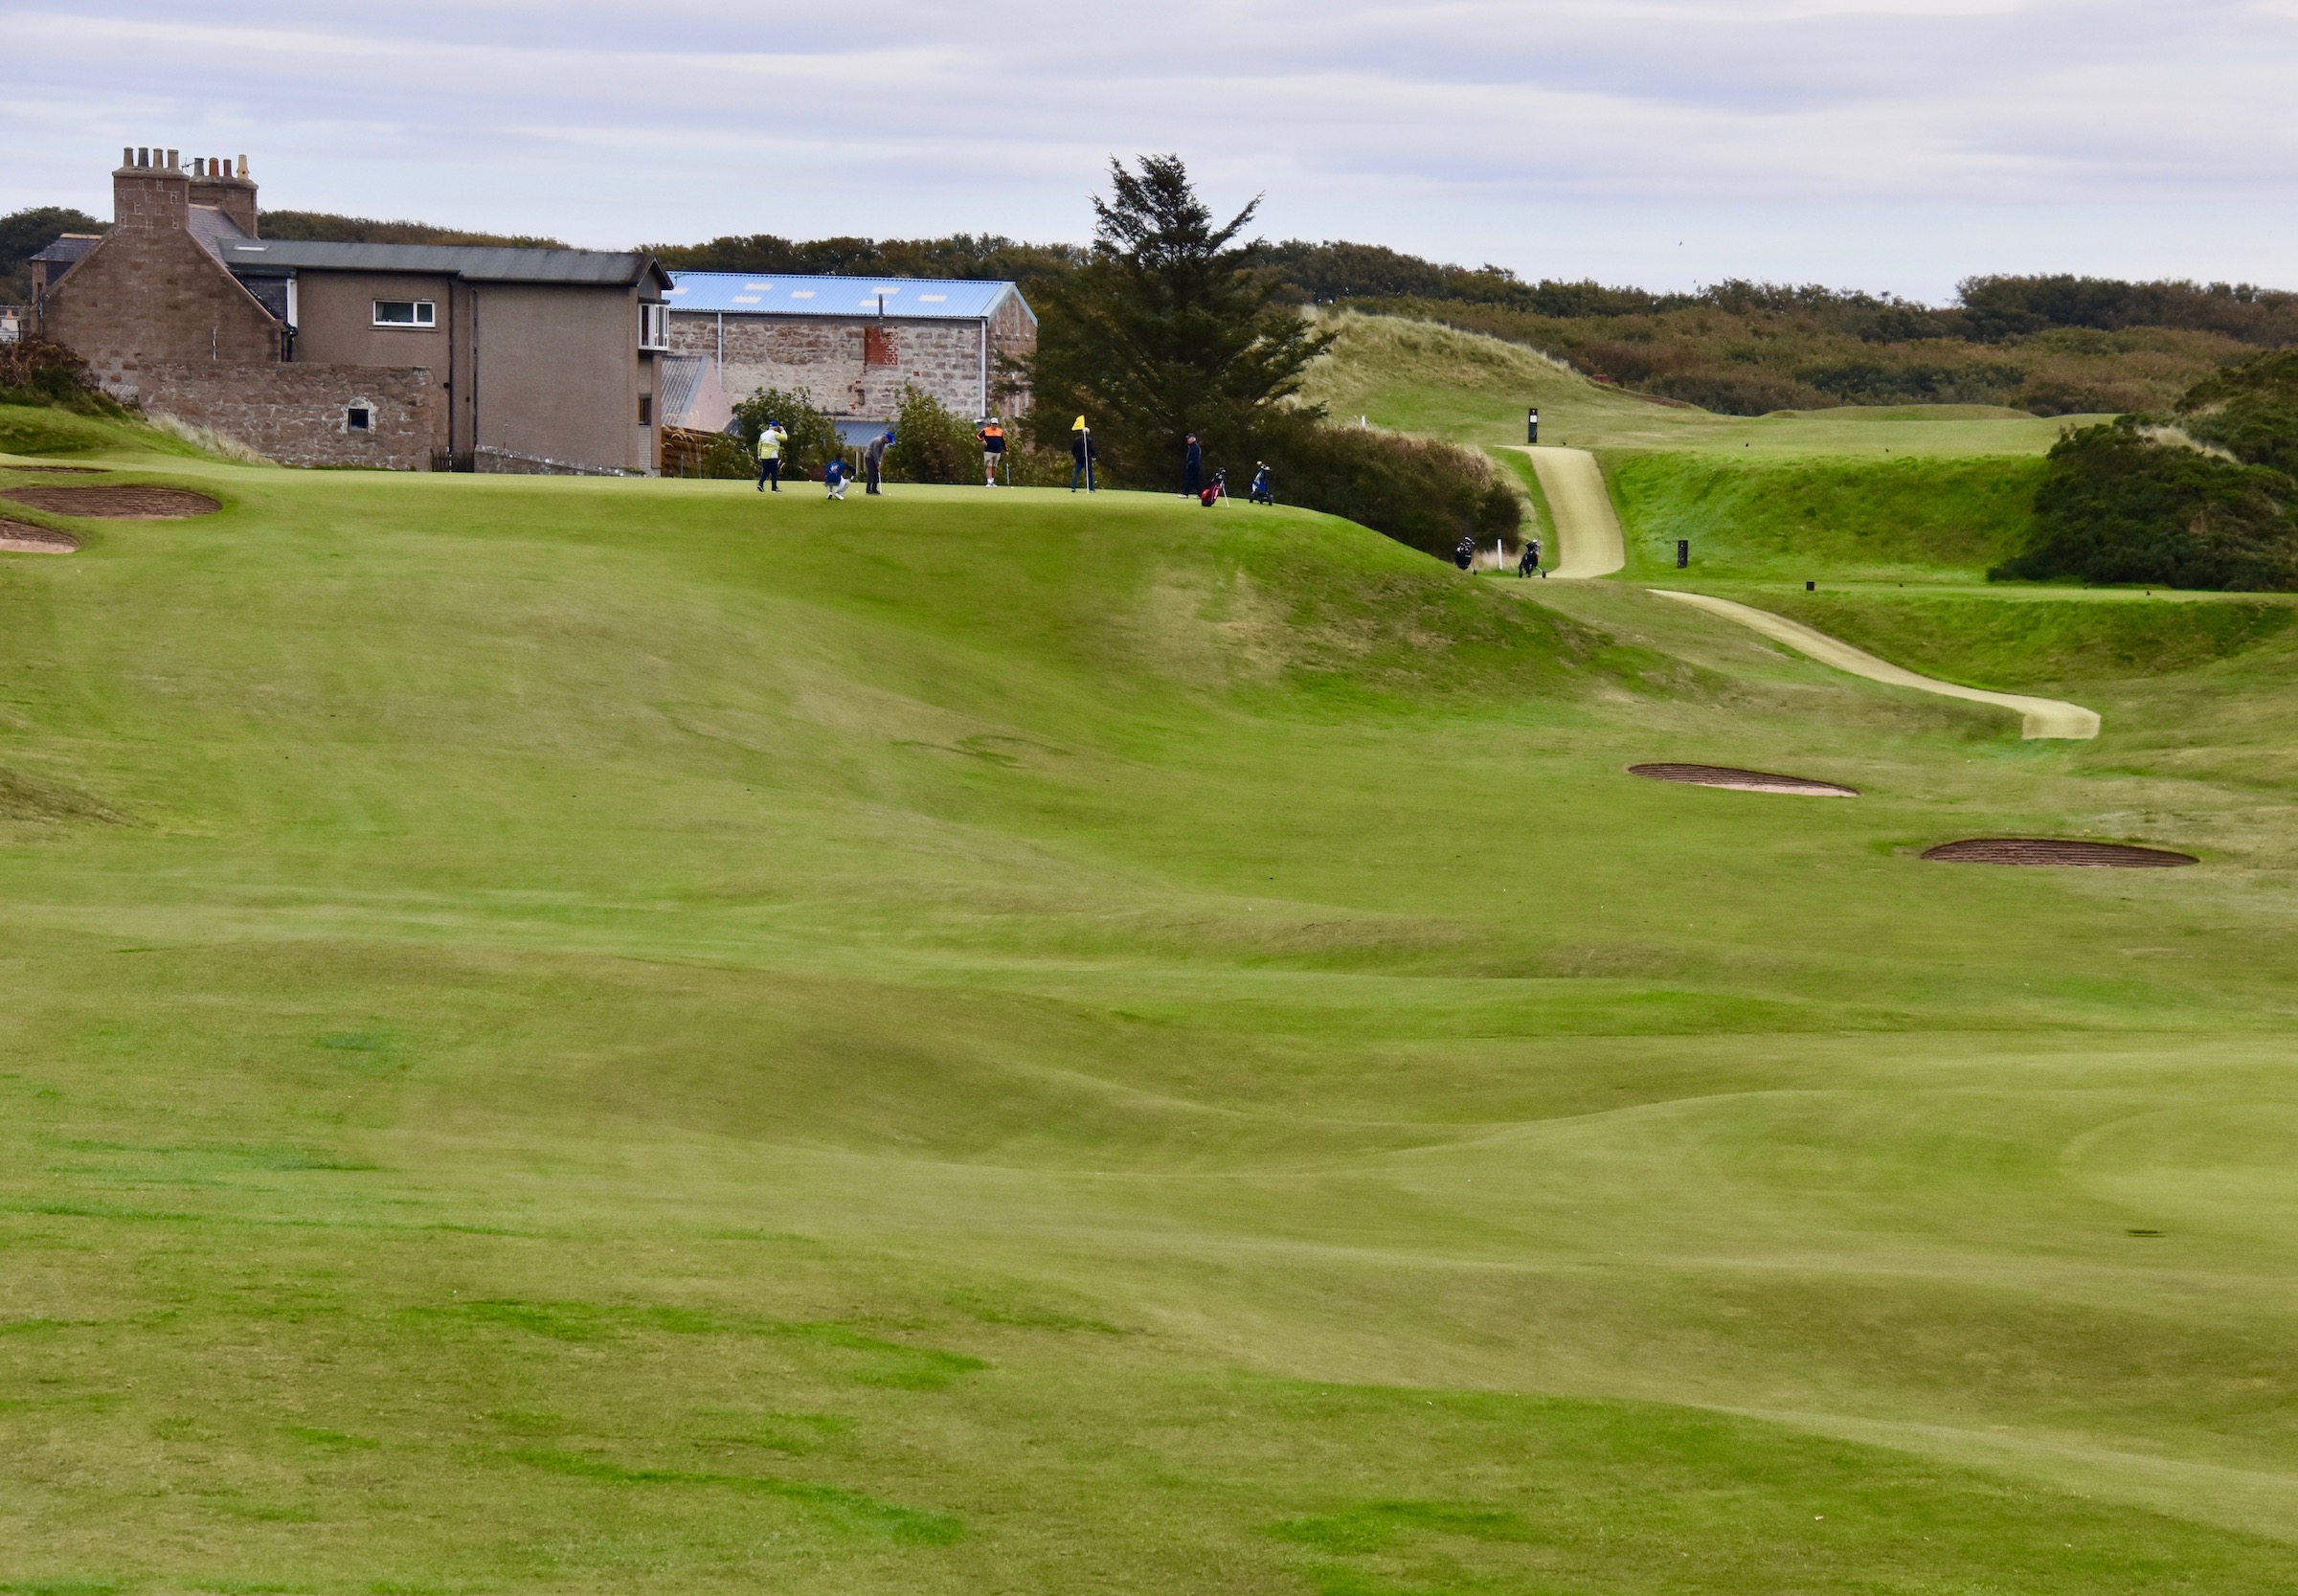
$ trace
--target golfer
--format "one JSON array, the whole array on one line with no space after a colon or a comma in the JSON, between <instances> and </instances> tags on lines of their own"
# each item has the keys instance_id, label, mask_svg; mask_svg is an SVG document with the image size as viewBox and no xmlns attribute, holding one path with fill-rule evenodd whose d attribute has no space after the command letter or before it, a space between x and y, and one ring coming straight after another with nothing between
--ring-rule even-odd
<instances>
[{"instance_id":1,"label":"golfer","mask_svg":"<svg viewBox=\"0 0 2298 1596\"><path fill-rule=\"evenodd\" d=\"M778 492L781 453L787 441L787 433L777 420L769 418L759 432L756 447L758 465L758 489L767 490L771 480L772 491Z\"/></svg>"},{"instance_id":2,"label":"golfer","mask_svg":"<svg viewBox=\"0 0 2298 1596\"><path fill-rule=\"evenodd\" d=\"M985 486L994 487L998 485L998 475L1006 444L1006 438L999 418L993 416L978 433L983 453L985 475Z\"/></svg>"},{"instance_id":3,"label":"golfer","mask_svg":"<svg viewBox=\"0 0 2298 1596\"><path fill-rule=\"evenodd\" d=\"M1197 436L1193 432L1186 435L1184 444L1184 497L1197 497L1202 493L1204 485L1203 474L1204 466L1202 446Z\"/></svg>"},{"instance_id":4,"label":"golfer","mask_svg":"<svg viewBox=\"0 0 2298 1596\"><path fill-rule=\"evenodd\" d=\"M871 440L865 452L865 462L867 473L866 496L880 496L884 457L888 449L895 440L895 434L890 430Z\"/></svg>"},{"instance_id":5,"label":"golfer","mask_svg":"<svg viewBox=\"0 0 2298 1596\"><path fill-rule=\"evenodd\" d=\"M833 457L824 467L824 481L827 486L826 499L843 502L848 472L844 458Z\"/></svg>"},{"instance_id":6,"label":"golfer","mask_svg":"<svg viewBox=\"0 0 2298 1596\"><path fill-rule=\"evenodd\" d=\"M1073 468L1070 491L1074 494L1081 480L1089 493L1095 491L1093 477L1093 451L1090 429L1081 414L1073 424L1071 446Z\"/></svg>"}]
</instances>

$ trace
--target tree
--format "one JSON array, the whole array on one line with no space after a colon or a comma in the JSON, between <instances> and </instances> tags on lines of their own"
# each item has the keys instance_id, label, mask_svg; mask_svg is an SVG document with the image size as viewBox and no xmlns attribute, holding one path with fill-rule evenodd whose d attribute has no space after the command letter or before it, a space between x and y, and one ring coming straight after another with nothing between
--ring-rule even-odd
<instances>
[{"instance_id":1,"label":"tree","mask_svg":"<svg viewBox=\"0 0 2298 1596\"><path fill-rule=\"evenodd\" d=\"M782 454L784 476L808 481L828 460L844 455L845 449L834 422L803 395L776 389L760 389L732 406L737 435L745 451L755 456L756 441L767 419L777 421L788 437Z\"/></svg>"},{"instance_id":2,"label":"tree","mask_svg":"<svg viewBox=\"0 0 2298 1596\"><path fill-rule=\"evenodd\" d=\"M1062 446L1075 413L1088 416L1104 472L1117 482L1159 485L1178 482L1183 436L1193 430L1215 451L1243 456L1271 409L1298 392L1303 371L1332 341L1302 319L1276 274L1264 268L1262 245L1236 242L1258 210L1257 198L1223 225L1196 195L1180 156L1143 156L1133 172L1112 160L1113 196L1093 199L1097 233L1089 261L1074 273L1044 282L1039 352L1025 365L1036 395L1035 423L1041 442Z\"/></svg>"},{"instance_id":3,"label":"tree","mask_svg":"<svg viewBox=\"0 0 2298 1596\"><path fill-rule=\"evenodd\" d=\"M98 234L109 231L109 225L73 208L47 206L22 209L0 217L0 303L18 303L30 299L31 292L30 258L66 233Z\"/></svg>"},{"instance_id":4,"label":"tree","mask_svg":"<svg viewBox=\"0 0 2298 1596\"><path fill-rule=\"evenodd\" d=\"M933 395L914 386L906 387L892 429L897 438L884 461L888 481L953 484L978 483L982 480L980 444L974 425L947 410Z\"/></svg>"}]
</instances>

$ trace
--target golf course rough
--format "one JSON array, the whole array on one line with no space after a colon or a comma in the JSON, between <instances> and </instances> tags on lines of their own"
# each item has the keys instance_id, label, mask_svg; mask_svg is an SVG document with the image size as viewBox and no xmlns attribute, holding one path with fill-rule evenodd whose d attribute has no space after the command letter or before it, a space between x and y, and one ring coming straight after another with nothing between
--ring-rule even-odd
<instances>
[{"instance_id":1,"label":"golf course rough","mask_svg":"<svg viewBox=\"0 0 2298 1596\"><path fill-rule=\"evenodd\" d=\"M2290 1079L2292 634L2162 674L2065 681L2112 710L2100 739L2023 743L2002 716L1793 663L1707 616L1616 584L1475 581L1354 527L1290 509L1215 515L1153 497L901 487L866 503L729 484L260 471L128 448L135 436L0 411L0 429L230 506L189 522L111 522L73 559L0 559L0 1582L15 1591L1572 1592L2250 1592L2298 1589ZM1940 869L1913 857L1936 840L2162 835L2210 861L2179 871ZM1625 778L1654 753L1857 785L1858 803L1777 803Z\"/></svg>"}]
</instances>

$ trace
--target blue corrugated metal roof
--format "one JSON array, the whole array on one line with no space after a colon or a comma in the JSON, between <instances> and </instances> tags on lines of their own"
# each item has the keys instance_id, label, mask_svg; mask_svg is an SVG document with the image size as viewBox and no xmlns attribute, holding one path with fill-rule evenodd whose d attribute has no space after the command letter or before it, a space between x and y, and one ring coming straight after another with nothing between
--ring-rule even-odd
<instances>
[{"instance_id":1,"label":"blue corrugated metal roof","mask_svg":"<svg viewBox=\"0 0 2298 1596\"><path fill-rule=\"evenodd\" d=\"M877 314L881 293L889 318L979 320L991 316L1004 296L1018 291L1010 281L827 276L794 276L675 270L665 300L676 310L851 318L861 313Z\"/></svg>"}]
</instances>

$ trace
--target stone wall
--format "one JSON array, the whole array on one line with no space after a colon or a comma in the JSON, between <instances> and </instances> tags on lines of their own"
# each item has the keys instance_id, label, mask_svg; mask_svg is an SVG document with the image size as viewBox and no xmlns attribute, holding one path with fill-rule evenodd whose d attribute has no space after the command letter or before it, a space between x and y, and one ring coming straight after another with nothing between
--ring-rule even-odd
<instances>
[{"instance_id":1,"label":"stone wall","mask_svg":"<svg viewBox=\"0 0 2298 1596\"><path fill-rule=\"evenodd\" d=\"M863 318L848 320L728 314L723 321L723 382L728 397L736 402L761 388L803 394L817 407L834 416L890 418L899 410L903 389L915 385L962 418L975 418L982 402L983 351L981 323ZM1000 353L1025 354L1035 348L1035 329L1025 311L1010 301L991 326L988 372L992 409L1001 403ZM672 311L669 319L672 352L717 359L720 353L720 319L715 313ZM882 342L867 334L882 328Z\"/></svg>"},{"instance_id":2,"label":"stone wall","mask_svg":"<svg viewBox=\"0 0 2298 1596\"><path fill-rule=\"evenodd\" d=\"M116 398L134 399L139 388L138 371L148 363L214 362L226 365L278 360L282 352L281 326L187 230L189 178L181 172L124 169L115 174L115 228L48 291L41 305L43 334L85 357L98 383Z\"/></svg>"},{"instance_id":3,"label":"stone wall","mask_svg":"<svg viewBox=\"0 0 2298 1596\"><path fill-rule=\"evenodd\" d=\"M148 413L166 414L238 439L273 461L295 466L353 465L400 470L428 470L447 448L448 396L428 369L299 364L229 365L210 362L145 362L135 372L134 399ZM357 402L370 409L370 427L362 432L349 426L349 411Z\"/></svg>"}]
</instances>

